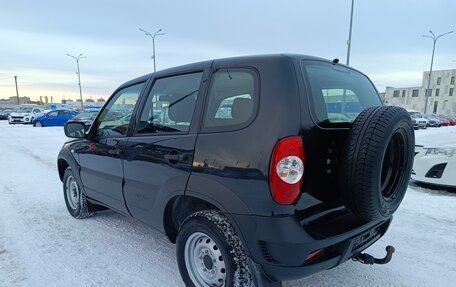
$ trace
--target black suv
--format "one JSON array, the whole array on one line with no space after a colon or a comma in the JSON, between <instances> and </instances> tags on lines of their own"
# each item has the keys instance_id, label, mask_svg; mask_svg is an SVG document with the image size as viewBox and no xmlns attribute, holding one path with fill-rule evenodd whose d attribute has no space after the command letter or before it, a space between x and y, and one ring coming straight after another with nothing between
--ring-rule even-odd
<instances>
[{"instance_id":1,"label":"black suv","mask_svg":"<svg viewBox=\"0 0 456 287\"><path fill-rule=\"evenodd\" d=\"M214 60L177 67L139 77L120 86L107 102L87 132L83 123L66 123L65 132L71 139L66 142L58 157L58 168L67 207L73 217L82 218L107 208L138 219L165 233L177 247L177 259L181 275L187 286L281 286L281 281L301 277L336 266L351 258L372 263L361 252L384 235L406 191L413 161L414 134L411 119L406 111L397 107L383 107L375 87L364 74L337 62L307 56L283 54L279 55L253 56Z\"/></svg>"}]
</instances>

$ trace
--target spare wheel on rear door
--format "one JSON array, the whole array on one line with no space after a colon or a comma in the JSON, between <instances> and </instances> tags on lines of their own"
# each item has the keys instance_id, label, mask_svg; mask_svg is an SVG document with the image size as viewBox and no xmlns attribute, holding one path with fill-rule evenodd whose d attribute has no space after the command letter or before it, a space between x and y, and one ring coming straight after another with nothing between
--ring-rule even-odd
<instances>
[{"instance_id":1,"label":"spare wheel on rear door","mask_svg":"<svg viewBox=\"0 0 456 287\"><path fill-rule=\"evenodd\" d=\"M414 148L414 131L411 119L407 111L401 107L388 106L384 107L372 107L362 111L354 121L347 139L341 159L340 170L340 179L343 198L347 207L356 215L366 220L384 219L390 217L398 208L406 192L413 164Z\"/></svg>"}]
</instances>

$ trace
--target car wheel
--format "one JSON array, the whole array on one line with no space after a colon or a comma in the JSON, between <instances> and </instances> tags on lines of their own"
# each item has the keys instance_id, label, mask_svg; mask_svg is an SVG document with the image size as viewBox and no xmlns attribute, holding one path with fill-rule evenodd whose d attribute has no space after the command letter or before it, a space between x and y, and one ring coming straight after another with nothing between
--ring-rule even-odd
<instances>
[{"instance_id":1,"label":"car wheel","mask_svg":"<svg viewBox=\"0 0 456 287\"><path fill-rule=\"evenodd\" d=\"M221 286L229 287L238 286L252 286L252 277L248 265L247 257L241 241L232 225L229 221L220 211L212 210L205 210L193 214L188 217L181 226L177 238L177 259L180 272L183 280L186 286L198 287Z\"/></svg>"},{"instance_id":2,"label":"car wheel","mask_svg":"<svg viewBox=\"0 0 456 287\"><path fill-rule=\"evenodd\" d=\"M44 127L44 126L40 121L36 121L38 122L35 122L34 126L37 127Z\"/></svg>"},{"instance_id":3,"label":"car wheel","mask_svg":"<svg viewBox=\"0 0 456 287\"><path fill-rule=\"evenodd\" d=\"M68 210L71 215L76 218L79 219L90 217L93 213L88 211L88 205L85 194L82 188L78 184L70 167L65 170L63 182L63 189L65 201Z\"/></svg>"},{"instance_id":4,"label":"car wheel","mask_svg":"<svg viewBox=\"0 0 456 287\"><path fill-rule=\"evenodd\" d=\"M415 137L414 139L413 125L409 115L405 109L391 106L385 107L372 107L361 112L352 125L343 153L341 165L339 170L341 187L346 206L357 216L368 221L388 218L397 210L406 192L413 164Z\"/></svg>"}]
</instances>

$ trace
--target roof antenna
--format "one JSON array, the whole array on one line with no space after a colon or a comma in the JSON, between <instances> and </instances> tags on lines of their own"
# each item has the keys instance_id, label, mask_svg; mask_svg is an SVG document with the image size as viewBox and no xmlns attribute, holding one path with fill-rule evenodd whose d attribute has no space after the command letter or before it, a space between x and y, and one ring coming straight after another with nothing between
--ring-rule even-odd
<instances>
[{"instance_id":1,"label":"roof antenna","mask_svg":"<svg viewBox=\"0 0 456 287\"><path fill-rule=\"evenodd\" d=\"M339 63L339 59L338 58L334 58L336 59L333 59L332 63L333 61L333 64L338 64Z\"/></svg>"}]
</instances>

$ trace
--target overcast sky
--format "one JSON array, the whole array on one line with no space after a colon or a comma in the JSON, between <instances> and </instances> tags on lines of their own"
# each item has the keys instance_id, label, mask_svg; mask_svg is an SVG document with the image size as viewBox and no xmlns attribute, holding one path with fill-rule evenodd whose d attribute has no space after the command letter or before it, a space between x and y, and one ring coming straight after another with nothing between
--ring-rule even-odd
<instances>
[{"instance_id":1,"label":"overcast sky","mask_svg":"<svg viewBox=\"0 0 456 287\"><path fill-rule=\"evenodd\" d=\"M18 76L20 96L29 96L35 100L42 96L53 96L56 101L62 98L75 99L79 96L77 84L76 62L65 55L82 53L88 57L81 60L81 73L84 98L108 97L117 86L130 79L153 71L151 39L138 30L140 26L152 33L161 28L167 34L156 38L156 57L158 69L209 59L242 55L276 53L301 53L330 59L339 58L343 64L346 60L351 0L252 1L242 0L219 1L211 0L176 1L172 0L155 1L151 0L109 1L104 0L54 1L49 0L35 1L0 1L0 98L15 96L14 75ZM366 73L381 92L387 86L420 86L422 72L429 69L432 46L432 39L420 37L432 29L436 35L456 29L456 0L355 0L355 4L350 65ZM438 40L433 69L456 69L456 32Z\"/></svg>"}]
</instances>

